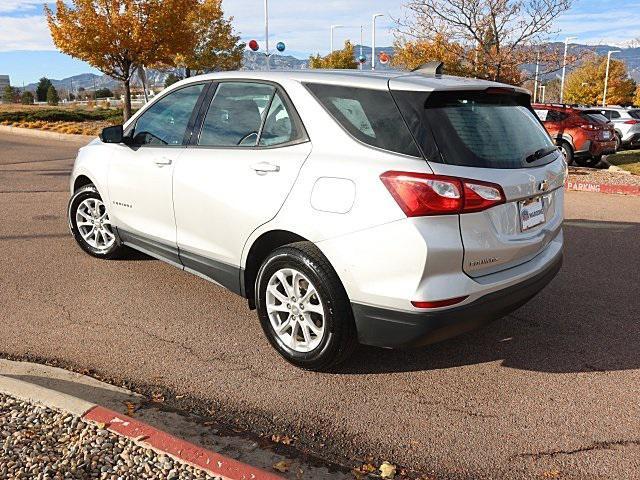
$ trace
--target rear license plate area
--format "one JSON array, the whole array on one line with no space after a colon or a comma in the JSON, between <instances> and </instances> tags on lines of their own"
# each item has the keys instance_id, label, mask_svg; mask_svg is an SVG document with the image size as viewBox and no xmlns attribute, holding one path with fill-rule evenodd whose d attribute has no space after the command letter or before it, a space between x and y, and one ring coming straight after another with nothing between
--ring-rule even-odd
<instances>
[{"instance_id":1,"label":"rear license plate area","mask_svg":"<svg viewBox=\"0 0 640 480\"><path fill-rule=\"evenodd\" d=\"M546 222L544 208L544 202L543 197L535 197L530 199L518 202L521 229L523 232Z\"/></svg>"}]
</instances>

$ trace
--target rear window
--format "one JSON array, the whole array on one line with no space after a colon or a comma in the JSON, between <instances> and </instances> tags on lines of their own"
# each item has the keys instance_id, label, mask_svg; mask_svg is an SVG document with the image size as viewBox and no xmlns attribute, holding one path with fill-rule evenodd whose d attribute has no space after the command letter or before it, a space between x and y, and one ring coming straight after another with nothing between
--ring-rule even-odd
<instances>
[{"instance_id":1,"label":"rear window","mask_svg":"<svg viewBox=\"0 0 640 480\"><path fill-rule=\"evenodd\" d=\"M628 114L633 118L636 119L640 119L640 110L628 110Z\"/></svg>"},{"instance_id":2,"label":"rear window","mask_svg":"<svg viewBox=\"0 0 640 480\"><path fill-rule=\"evenodd\" d=\"M330 114L348 133L361 142L378 148L408 155L420 157L420 152L412 138L389 91L321 84L306 84L306 86Z\"/></svg>"},{"instance_id":3,"label":"rear window","mask_svg":"<svg viewBox=\"0 0 640 480\"><path fill-rule=\"evenodd\" d=\"M408 125L428 159L455 165L489 168L521 168L527 166L535 166L552 161L556 158L549 155L535 162L528 163L524 160L535 152L553 147L551 139L535 115L528 106L528 97L515 94L490 94L474 91L444 92L422 92L394 91L393 94ZM436 155L432 144L434 140L440 157Z\"/></svg>"},{"instance_id":4,"label":"rear window","mask_svg":"<svg viewBox=\"0 0 640 480\"><path fill-rule=\"evenodd\" d=\"M595 112L590 111L586 112L583 112L579 115L592 123L596 123L597 124L602 123L606 123L605 124L609 122L609 119L604 115L599 112Z\"/></svg>"}]
</instances>

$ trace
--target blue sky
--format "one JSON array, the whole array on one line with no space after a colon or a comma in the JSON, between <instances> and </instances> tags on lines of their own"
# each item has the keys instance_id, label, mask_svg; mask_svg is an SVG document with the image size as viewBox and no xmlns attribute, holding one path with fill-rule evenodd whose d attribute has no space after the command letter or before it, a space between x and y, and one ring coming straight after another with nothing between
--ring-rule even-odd
<instances>
[{"instance_id":1,"label":"blue sky","mask_svg":"<svg viewBox=\"0 0 640 480\"><path fill-rule=\"evenodd\" d=\"M336 30L335 42L338 46L347 38L359 44L360 25L365 25L365 44L370 44L371 13L385 13L385 17L378 19L377 40L378 45L390 45L393 41L393 19L403 15L402 0L326 0L322 1L288 0L269 0L270 12L270 42L284 41L287 45L287 53L303 58L314 52L326 53L329 49L330 39L330 24L341 24L348 27ZM56 52L49 35L42 8L43 0L0 0L0 74L9 74L13 85L32 82L45 75L55 79L95 70L86 64ZM633 39L640 38L640 0L617 0L611 3L600 0L577 0L571 10L558 19L555 28L562 31L552 39L561 39L569 35L578 37L578 42L592 44L604 43L623 46ZM234 17L234 24L244 40L255 38L262 42L263 32L263 0L222 0L226 14Z\"/></svg>"}]
</instances>

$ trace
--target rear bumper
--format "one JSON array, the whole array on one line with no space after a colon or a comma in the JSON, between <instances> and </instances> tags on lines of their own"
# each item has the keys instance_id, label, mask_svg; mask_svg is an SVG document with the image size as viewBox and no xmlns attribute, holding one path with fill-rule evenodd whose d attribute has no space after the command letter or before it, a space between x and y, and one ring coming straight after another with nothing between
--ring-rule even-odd
<instances>
[{"instance_id":1,"label":"rear bumper","mask_svg":"<svg viewBox=\"0 0 640 480\"><path fill-rule=\"evenodd\" d=\"M588 140L583 143L580 149L576 150L573 154L577 157L595 157L597 156L615 153L616 149L616 143L615 139L608 141Z\"/></svg>"},{"instance_id":2,"label":"rear bumper","mask_svg":"<svg viewBox=\"0 0 640 480\"><path fill-rule=\"evenodd\" d=\"M432 312L410 312L387 309L352 302L352 307L358 332L360 343L388 348L413 347L434 343L464 333L508 314L523 305L537 294L555 277L562 265L562 254L559 254L543 271L516 284L481 297L475 301L463 306Z\"/></svg>"}]
</instances>

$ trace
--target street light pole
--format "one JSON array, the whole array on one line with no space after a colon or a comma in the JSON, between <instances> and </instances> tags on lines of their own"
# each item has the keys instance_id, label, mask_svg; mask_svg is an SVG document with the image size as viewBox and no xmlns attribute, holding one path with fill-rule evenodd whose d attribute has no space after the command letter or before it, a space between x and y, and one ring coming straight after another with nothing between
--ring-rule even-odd
<instances>
[{"instance_id":1,"label":"street light pole","mask_svg":"<svg viewBox=\"0 0 640 480\"><path fill-rule=\"evenodd\" d=\"M602 106L605 107L606 105L606 100L608 83L611 55L614 53L618 53L621 51L619 50L610 50L612 51L608 51L607 58L606 72L605 79L603 97Z\"/></svg>"},{"instance_id":2,"label":"street light pole","mask_svg":"<svg viewBox=\"0 0 640 480\"><path fill-rule=\"evenodd\" d=\"M265 46L266 60L266 64L267 70L270 70L270 66L269 39L269 33L268 10L268 0L264 0L264 6L265 28Z\"/></svg>"},{"instance_id":3,"label":"street light pole","mask_svg":"<svg viewBox=\"0 0 640 480\"><path fill-rule=\"evenodd\" d=\"M541 85L540 88L542 92L541 95L541 103L544 103L545 101L545 95L546 87L545 85Z\"/></svg>"},{"instance_id":4,"label":"street light pole","mask_svg":"<svg viewBox=\"0 0 640 480\"><path fill-rule=\"evenodd\" d=\"M566 60L568 49L568 42L572 40L578 38L576 37L566 37L564 44L565 44L564 49L563 64L561 81L560 98L560 103L563 103L564 88L565 80L566 64Z\"/></svg>"},{"instance_id":5,"label":"street light pole","mask_svg":"<svg viewBox=\"0 0 640 480\"><path fill-rule=\"evenodd\" d=\"M536 62L536 66L534 80L534 94L533 103L536 103L537 99L538 82L539 68L539 50L537 53Z\"/></svg>"},{"instance_id":6,"label":"street light pole","mask_svg":"<svg viewBox=\"0 0 640 480\"><path fill-rule=\"evenodd\" d=\"M330 49L330 53L333 53L334 49L334 30L337 28L342 28L345 26L343 25L331 25L331 32Z\"/></svg>"},{"instance_id":7,"label":"street light pole","mask_svg":"<svg viewBox=\"0 0 640 480\"><path fill-rule=\"evenodd\" d=\"M377 13L372 16L372 47L371 56L372 54L371 61L371 69L375 71L375 63L376 33L376 18L384 16L385 15L381 13Z\"/></svg>"},{"instance_id":8,"label":"street light pole","mask_svg":"<svg viewBox=\"0 0 640 480\"><path fill-rule=\"evenodd\" d=\"M360 28L360 58L362 58L363 54L363 25L361 25ZM359 66L360 70L363 70L364 66L360 59L359 60Z\"/></svg>"}]
</instances>

